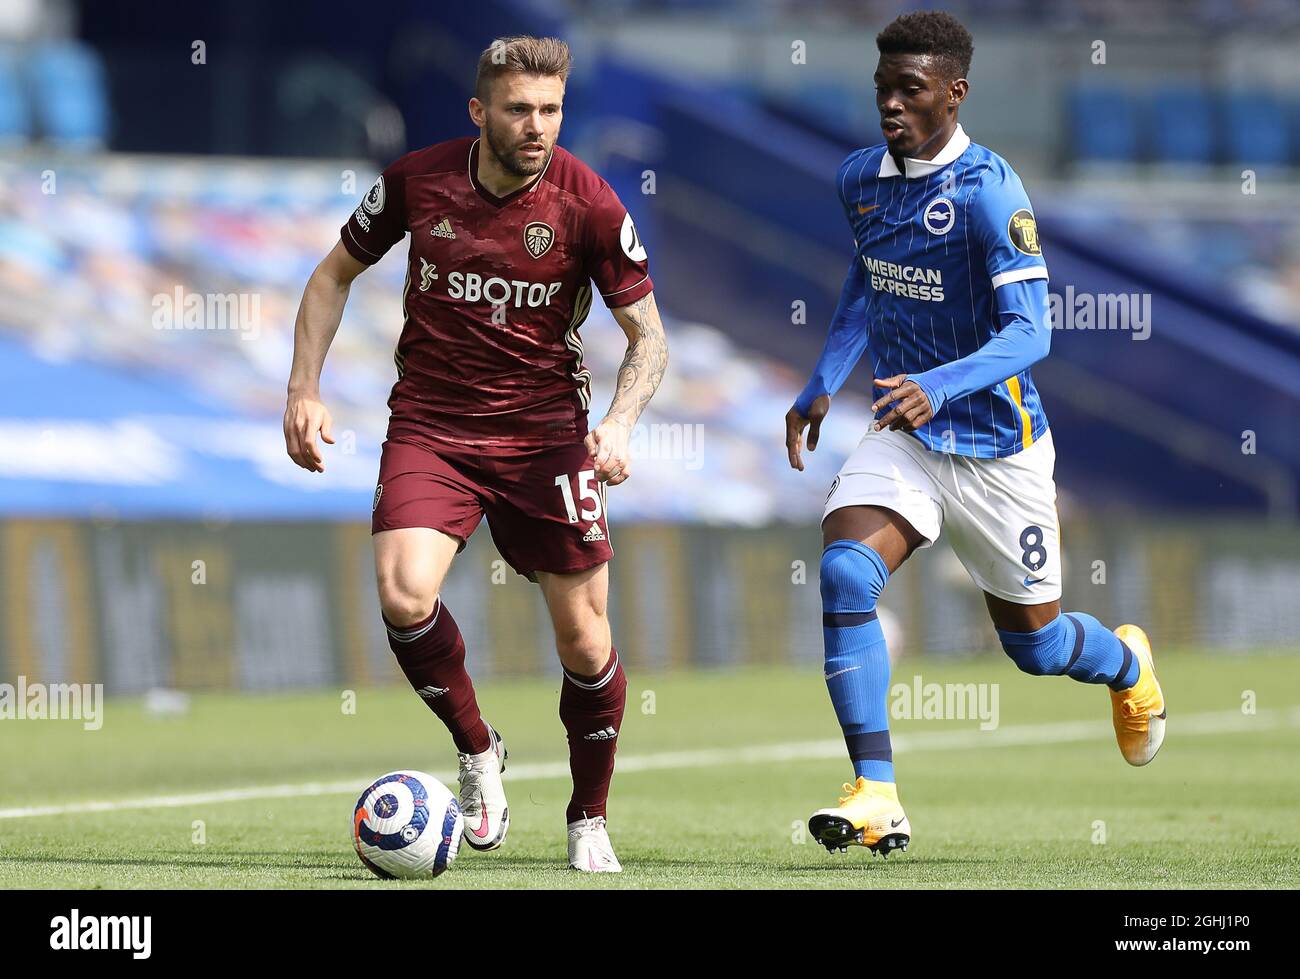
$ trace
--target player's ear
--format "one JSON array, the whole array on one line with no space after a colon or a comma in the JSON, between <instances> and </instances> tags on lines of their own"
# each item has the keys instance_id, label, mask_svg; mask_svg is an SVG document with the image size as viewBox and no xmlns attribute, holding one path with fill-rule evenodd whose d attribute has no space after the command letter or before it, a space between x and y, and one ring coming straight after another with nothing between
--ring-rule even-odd
<instances>
[{"instance_id":1,"label":"player's ear","mask_svg":"<svg viewBox=\"0 0 1300 979\"><path fill-rule=\"evenodd\" d=\"M476 128L484 128L486 119L486 105L476 97L471 97L468 103L468 112L471 120Z\"/></svg>"},{"instance_id":2,"label":"player's ear","mask_svg":"<svg viewBox=\"0 0 1300 979\"><path fill-rule=\"evenodd\" d=\"M963 78L958 78L950 83L949 88L949 106L955 108L959 107L969 91L969 83L967 79Z\"/></svg>"}]
</instances>

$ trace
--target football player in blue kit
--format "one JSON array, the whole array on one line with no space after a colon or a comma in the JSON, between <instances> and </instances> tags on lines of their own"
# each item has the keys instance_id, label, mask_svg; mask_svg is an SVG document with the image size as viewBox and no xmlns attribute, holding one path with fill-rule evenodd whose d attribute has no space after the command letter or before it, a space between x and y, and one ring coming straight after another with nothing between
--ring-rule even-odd
<instances>
[{"instance_id":1,"label":"football player in blue kit","mask_svg":"<svg viewBox=\"0 0 1300 979\"><path fill-rule=\"evenodd\" d=\"M1061 573L1052 434L1029 368L1049 352L1048 274L1030 201L1012 166L992 151L972 142L958 122L974 47L969 32L948 13L924 12L901 15L878 35L879 62L874 77L884 143L853 152L839 168L837 186L856 247L821 356L808 383L785 418L790 466L802 471L803 432L812 452L832 398L865 352L870 358L877 397L872 426L837 475L825 506L820 570L826 681L856 776L837 805L814 812L808 824L812 836L830 850L859 844L884 855L907 847L912 832L896 789L887 714L890 662L876 607L888 579L917 548L931 545L945 529L954 551L984 596L1002 646L1021 671L1108 686L1119 747L1129 764L1146 765L1156 754L1164 737L1165 704L1145 632L1131 624L1112 631L1086 612L1061 610Z\"/></svg>"}]
</instances>

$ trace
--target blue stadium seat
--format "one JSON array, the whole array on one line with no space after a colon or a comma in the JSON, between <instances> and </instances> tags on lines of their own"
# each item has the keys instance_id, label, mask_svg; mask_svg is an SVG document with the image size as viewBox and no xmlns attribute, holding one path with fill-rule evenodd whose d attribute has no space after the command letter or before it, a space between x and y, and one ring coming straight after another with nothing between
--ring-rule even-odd
<instances>
[{"instance_id":1,"label":"blue stadium seat","mask_svg":"<svg viewBox=\"0 0 1300 979\"><path fill-rule=\"evenodd\" d=\"M1139 116L1138 107L1132 93L1122 89L1081 86L1074 89L1069 98L1070 139L1075 159L1079 162L1135 162L1139 154Z\"/></svg>"},{"instance_id":2,"label":"blue stadium seat","mask_svg":"<svg viewBox=\"0 0 1300 979\"><path fill-rule=\"evenodd\" d=\"M1186 164L1211 164L1216 160L1215 121L1214 105L1208 93L1196 87L1167 88L1155 94L1153 101L1152 126L1153 139L1152 154L1157 161Z\"/></svg>"},{"instance_id":3,"label":"blue stadium seat","mask_svg":"<svg viewBox=\"0 0 1300 979\"><path fill-rule=\"evenodd\" d=\"M104 145L108 134L108 109L103 68L98 57L91 49L75 42L61 41L39 45L30 50L27 70L42 135L52 142L82 147Z\"/></svg>"},{"instance_id":4,"label":"blue stadium seat","mask_svg":"<svg viewBox=\"0 0 1300 979\"><path fill-rule=\"evenodd\" d=\"M1225 148L1231 159L1248 165L1271 166L1283 166L1289 162L1289 121L1286 106L1277 98L1269 94L1233 92L1224 97L1224 120L1228 144Z\"/></svg>"},{"instance_id":5,"label":"blue stadium seat","mask_svg":"<svg viewBox=\"0 0 1300 979\"><path fill-rule=\"evenodd\" d=\"M31 137L31 124L20 77L15 60L7 51L0 50L0 143L23 142Z\"/></svg>"}]
</instances>

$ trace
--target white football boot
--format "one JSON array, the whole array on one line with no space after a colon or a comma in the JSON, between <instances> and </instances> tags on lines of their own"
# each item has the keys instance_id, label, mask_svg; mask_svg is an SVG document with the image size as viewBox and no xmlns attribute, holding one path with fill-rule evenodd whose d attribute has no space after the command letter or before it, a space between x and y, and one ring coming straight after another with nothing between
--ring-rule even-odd
<instances>
[{"instance_id":1,"label":"white football boot","mask_svg":"<svg viewBox=\"0 0 1300 979\"><path fill-rule=\"evenodd\" d=\"M489 749L477 754L458 753L460 794L459 803L464 819L463 839L473 849L483 851L493 850L501 846L506 837L509 824L509 812L501 777L508 754L503 741L491 725L487 725L490 741Z\"/></svg>"},{"instance_id":2,"label":"white football boot","mask_svg":"<svg viewBox=\"0 0 1300 979\"><path fill-rule=\"evenodd\" d=\"M568 850L570 868L584 872L597 873L603 872L616 873L621 872L622 868L613 850L607 831L605 816L583 818L568 824Z\"/></svg>"}]
</instances>

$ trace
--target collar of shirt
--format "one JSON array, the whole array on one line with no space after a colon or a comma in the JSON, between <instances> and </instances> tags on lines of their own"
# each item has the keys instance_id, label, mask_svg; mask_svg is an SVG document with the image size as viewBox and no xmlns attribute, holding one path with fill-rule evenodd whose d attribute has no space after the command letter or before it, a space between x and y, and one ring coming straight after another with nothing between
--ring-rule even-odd
<instances>
[{"instance_id":1,"label":"collar of shirt","mask_svg":"<svg viewBox=\"0 0 1300 979\"><path fill-rule=\"evenodd\" d=\"M554 147L544 167L530 183L502 197L497 197L481 185L477 177L477 170L480 138L475 139L469 149L467 172L472 187L487 202L498 208L504 207L536 190L544 178L554 156Z\"/></svg>"},{"instance_id":2,"label":"collar of shirt","mask_svg":"<svg viewBox=\"0 0 1300 979\"><path fill-rule=\"evenodd\" d=\"M969 146L971 141L960 124L958 124L948 142L932 160L924 160L905 158L906 177L911 178L927 176L955 161ZM882 159L877 176L881 177L902 176L891 154L887 150Z\"/></svg>"}]
</instances>

